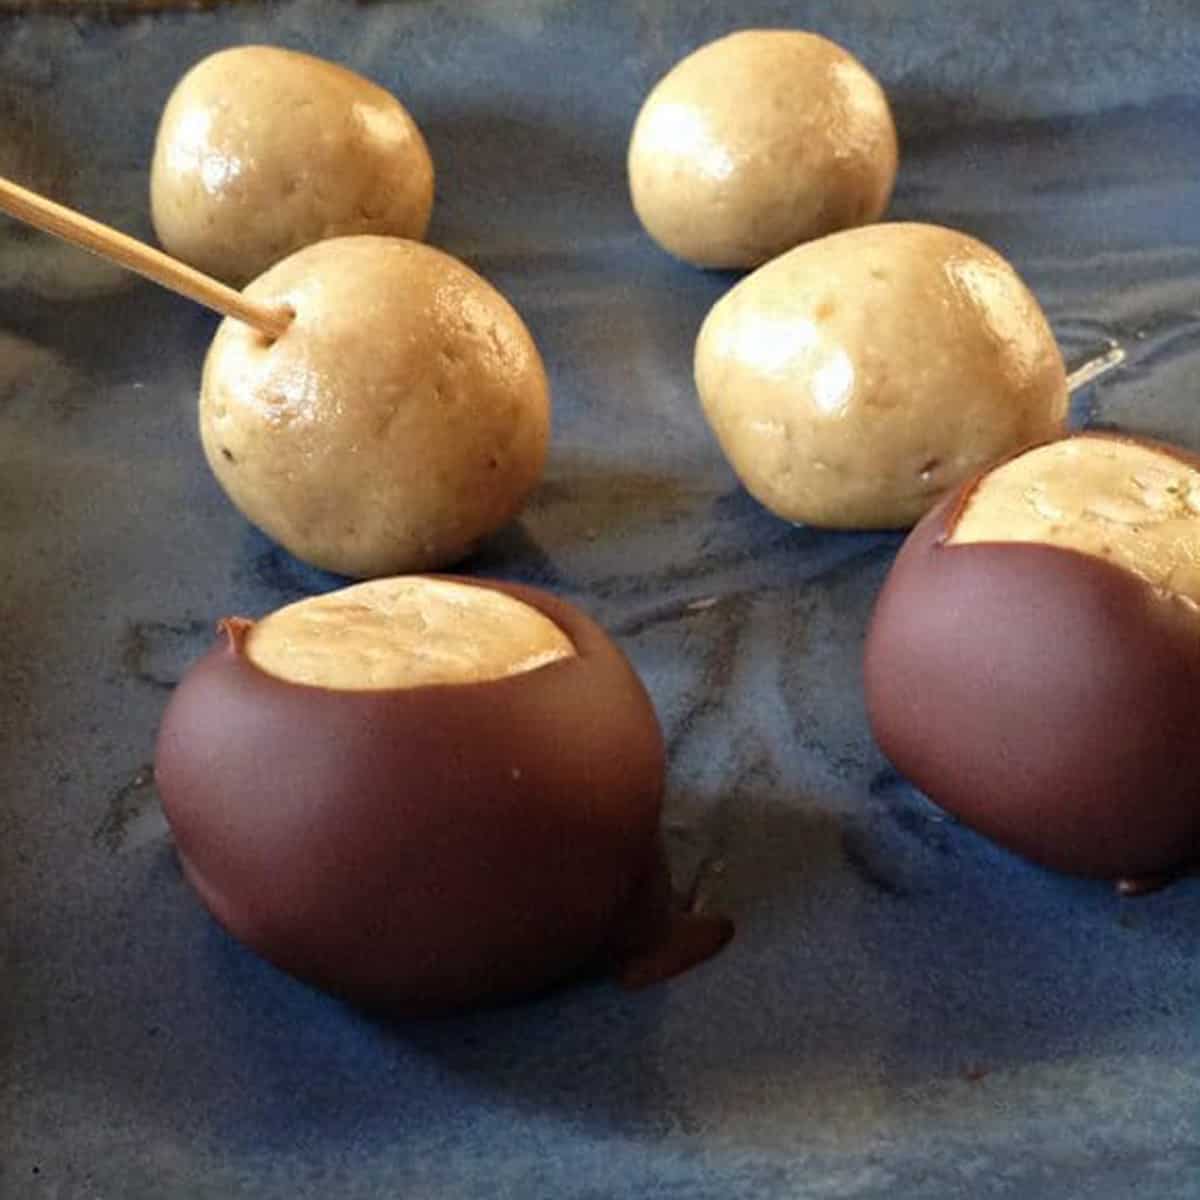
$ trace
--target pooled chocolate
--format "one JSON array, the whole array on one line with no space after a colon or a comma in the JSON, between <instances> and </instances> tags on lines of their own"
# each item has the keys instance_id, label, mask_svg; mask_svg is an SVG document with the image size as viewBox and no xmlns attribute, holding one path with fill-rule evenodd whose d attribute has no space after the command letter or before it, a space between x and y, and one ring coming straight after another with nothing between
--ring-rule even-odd
<instances>
[{"instance_id":1,"label":"pooled chocolate","mask_svg":"<svg viewBox=\"0 0 1200 1200\"><path fill-rule=\"evenodd\" d=\"M623 655L598 625L562 600L524 586L442 578L433 583L500 593L548 618L568 639L574 651L488 681L347 689L291 682L258 666L246 651L254 626L245 620L226 621L218 643L187 673L168 706L159 736L155 775L185 873L213 914L234 936L286 971L363 1006L397 1015L435 1013L527 995L587 971L611 970L631 984L648 983L687 968L714 953L731 935L727 921L676 910L658 833L665 767L662 734L645 690ZM352 594L395 581L376 581L338 594L353 621Z\"/></svg>"},{"instance_id":2,"label":"pooled chocolate","mask_svg":"<svg viewBox=\"0 0 1200 1200\"><path fill-rule=\"evenodd\" d=\"M1118 881L1126 892L1173 876L1200 862L1200 754L1195 701L1200 694L1200 609L1187 547L1200 547L1200 459L1175 447L1089 433L1022 454L964 486L925 517L902 547L873 613L864 657L868 713L877 741L896 767L938 804L996 842L1052 869ZM1004 506L1014 499L1024 510L1012 519L1021 528L1005 530Z\"/></svg>"}]
</instances>

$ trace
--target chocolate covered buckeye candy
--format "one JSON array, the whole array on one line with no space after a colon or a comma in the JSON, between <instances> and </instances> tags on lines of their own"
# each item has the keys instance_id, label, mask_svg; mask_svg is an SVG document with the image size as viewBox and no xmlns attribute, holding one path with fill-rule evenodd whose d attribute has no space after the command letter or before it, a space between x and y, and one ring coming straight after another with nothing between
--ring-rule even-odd
<instances>
[{"instance_id":1,"label":"chocolate covered buckeye candy","mask_svg":"<svg viewBox=\"0 0 1200 1200\"><path fill-rule=\"evenodd\" d=\"M1200 860L1200 739L1197 735L1196 697L1200 695L1200 459L1177 448L1121 436L1083 434L1025 451L965 486L922 520L901 550L874 611L866 647L865 676L870 724L883 751L928 797L997 842L1052 869L1114 879L1130 889L1177 873Z\"/></svg>"},{"instance_id":2,"label":"chocolate covered buckeye candy","mask_svg":"<svg viewBox=\"0 0 1200 1200\"><path fill-rule=\"evenodd\" d=\"M286 971L364 1006L400 1015L438 1012L532 993L583 971L609 968L633 985L664 977L706 958L730 936L724 920L675 911L661 848L659 825L665 750L651 703L628 662L600 628L572 606L531 588L450 578L406 577L374 581L294 604L258 622L226 620L219 643L188 672L167 707L158 742L155 774L185 872L212 913L234 936Z\"/></svg>"}]
</instances>

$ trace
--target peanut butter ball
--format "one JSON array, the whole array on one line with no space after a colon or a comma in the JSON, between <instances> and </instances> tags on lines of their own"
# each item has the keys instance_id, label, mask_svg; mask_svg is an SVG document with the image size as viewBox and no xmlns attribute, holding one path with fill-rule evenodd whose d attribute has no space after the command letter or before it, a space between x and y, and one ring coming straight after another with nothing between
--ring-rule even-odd
<instances>
[{"instance_id":1,"label":"peanut butter ball","mask_svg":"<svg viewBox=\"0 0 1200 1200\"><path fill-rule=\"evenodd\" d=\"M649 235L672 255L701 267L740 268L756 266L803 242L840 230L880 219L890 199L898 164L897 136L888 103L878 82L857 59L833 42L809 32L755 28L731 34L700 48L676 65L651 91L635 121L628 154L628 172L634 209Z\"/></svg>"},{"instance_id":2,"label":"peanut butter ball","mask_svg":"<svg viewBox=\"0 0 1200 1200\"><path fill-rule=\"evenodd\" d=\"M1069 399L1062 357L1040 306L1010 264L998 252L962 233L925 223L887 223L839 233L796 248L745 278L713 306L700 331L695 350L695 378L703 410L726 457L746 488L771 511L790 521L831 528L887 529L909 527L944 494L977 471L1022 446L1063 433Z\"/></svg>"},{"instance_id":3,"label":"peanut butter ball","mask_svg":"<svg viewBox=\"0 0 1200 1200\"><path fill-rule=\"evenodd\" d=\"M200 399L200 432L206 456L219 482L246 517L302 560L348 576L365 577L444 567L466 556L482 538L514 518L541 477L549 439L550 396L542 359L520 316L493 287L459 261L425 244L362 235L316 243L278 264L249 286L246 294L271 306L289 306L296 317L273 344L244 323L229 318L220 325L205 362Z\"/></svg>"},{"instance_id":4,"label":"peanut butter ball","mask_svg":"<svg viewBox=\"0 0 1200 1200\"><path fill-rule=\"evenodd\" d=\"M166 251L207 273L239 287L291 253L320 239L356 234L379 234L419 240L425 236L433 203L434 169L424 138L408 112L393 95L354 72L310 55L254 44L221 51L201 61L184 76L169 98L158 131L151 171L151 209L156 232Z\"/></svg>"}]
</instances>

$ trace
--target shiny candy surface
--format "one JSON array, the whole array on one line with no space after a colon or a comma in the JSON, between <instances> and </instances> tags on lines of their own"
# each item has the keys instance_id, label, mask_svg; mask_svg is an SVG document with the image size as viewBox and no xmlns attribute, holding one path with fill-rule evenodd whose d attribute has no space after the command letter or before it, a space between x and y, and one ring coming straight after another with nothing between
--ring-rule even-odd
<instances>
[{"instance_id":1,"label":"shiny candy surface","mask_svg":"<svg viewBox=\"0 0 1200 1200\"><path fill-rule=\"evenodd\" d=\"M273 344L236 319L223 321L206 356L200 398L200 433L210 466L238 509L304 561L350 576L374 576L449 566L515 515L541 477L550 434L550 396L543 362L521 317L494 288L462 263L429 246L409 241L365 236L320 242L289 257L251 284L246 294L272 305L289 305L297 316Z\"/></svg>"},{"instance_id":2,"label":"shiny candy surface","mask_svg":"<svg viewBox=\"0 0 1200 1200\"><path fill-rule=\"evenodd\" d=\"M645 690L611 639L579 610L536 589L448 580L437 592L499 589L510 605L550 624L576 649L531 670L363 689L343 677L326 686L293 683L259 668L252 648L260 630L246 620L226 621L215 644L183 678L164 715L155 753L155 776L184 873L207 908L237 939L284 970L384 1017L435 1015L525 998L575 976L615 973L657 983L702 961L722 946L732 930L715 915L675 912L659 838L665 764L662 734ZM349 589L344 608L379 590L378 582ZM470 640L473 621L459 622L461 640ZM329 612L338 596L316 603ZM486 619L488 604L473 600Z\"/></svg>"},{"instance_id":3,"label":"shiny candy surface","mask_svg":"<svg viewBox=\"0 0 1200 1200\"><path fill-rule=\"evenodd\" d=\"M380 234L419 239L425 235L433 202L434 170L425 139L397 97L342 65L278 47L249 45L220 51L193 66L172 92L159 125L151 168L150 191L155 229L167 252L225 281L241 286L293 251L319 239L352 234Z\"/></svg>"},{"instance_id":4,"label":"shiny candy surface","mask_svg":"<svg viewBox=\"0 0 1200 1200\"><path fill-rule=\"evenodd\" d=\"M1200 866L1200 744L1195 737L1194 697L1200 688L1200 635L1195 598L1187 592L1200 517L1166 493L1165 475L1183 483L1196 472L1200 460L1185 451L1085 435L1065 445L1026 452L954 493L923 519L901 548L872 615L865 647L864 678L870 727L892 763L947 811L1009 849L1059 871L1108 879L1128 891L1163 886ZM1014 478L1026 480L1020 504L1012 504ZM1127 522L1134 506L1141 512L1141 528ZM1161 500L1149 488L1156 476L1164 485ZM959 516L975 513L960 537ZM1032 499L1039 519L1029 520Z\"/></svg>"},{"instance_id":5,"label":"shiny candy surface","mask_svg":"<svg viewBox=\"0 0 1200 1200\"><path fill-rule=\"evenodd\" d=\"M960 232L923 223L900 222L847 231L799 247L755 271L719 300L701 327L695 350L695 377L704 413L731 464L751 494L784 519L835 528L900 528L910 525L949 489L992 460L1064 430L1068 401L1062 357L1038 301L999 252Z\"/></svg>"},{"instance_id":6,"label":"shiny candy surface","mask_svg":"<svg viewBox=\"0 0 1200 1200\"><path fill-rule=\"evenodd\" d=\"M657 83L642 107L632 133L627 164L634 208L650 236L671 253L700 267L753 267L804 241L880 218L891 196L898 160L896 131L885 94L871 73L846 50L817 34L791 29L756 29L737 32L694 50Z\"/></svg>"}]
</instances>

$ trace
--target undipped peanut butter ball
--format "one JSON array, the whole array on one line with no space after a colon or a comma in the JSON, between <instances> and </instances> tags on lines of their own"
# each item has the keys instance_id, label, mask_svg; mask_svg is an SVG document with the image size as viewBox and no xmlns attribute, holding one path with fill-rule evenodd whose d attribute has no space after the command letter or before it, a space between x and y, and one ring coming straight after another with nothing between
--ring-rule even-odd
<instances>
[{"instance_id":1,"label":"undipped peanut butter ball","mask_svg":"<svg viewBox=\"0 0 1200 1200\"><path fill-rule=\"evenodd\" d=\"M290 307L296 317L275 343L239 320L227 319L219 328L205 361L200 400L200 431L208 463L232 500L249 520L305 562L346 575L364 577L444 567L468 555L479 540L514 518L541 477L549 439L550 397L542 359L520 316L491 285L456 259L421 243L362 235L319 242L279 263L245 289L247 295L272 307Z\"/></svg>"},{"instance_id":2,"label":"undipped peanut butter ball","mask_svg":"<svg viewBox=\"0 0 1200 1200\"><path fill-rule=\"evenodd\" d=\"M856 58L829 40L808 32L755 29L734 33L700 48L677 64L650 92L635 123L627 159L634 209L650 236L672 255L703 268L754 267L800 243L842 229L878 220L890 200L898 163L897 136L888 103L880 85Z\"/></svg>"},{"instance_id":3,"label":"undipped peanut butter ball","mask_svg":"<svg viewBox=\"0 0 1200 1200\"><path fill-rule=\"evenodd\" d=\"M914 523L940 496L970 475L1022 446L1061 434L1069 404L1062 356L1036 299L1001 254L963 233L927 224L891 223L850 230L801 246L754 272L717 302L703 324L695 350L695 376L703 410L729 462L749 491L770 510L789 521L831 528L904 528Z\"/></svg>"},{"instance_id":4,"label":"undipped peanut butter ball","mask_svg":"<svg viewBox=\"0 0 1200 1200\"><path fill-rule=\"evenodd\" d=\"M407 111L393 95L350 70L311 56L268 46L243 46L215 53L192 68L172 92L159 126L151 173L152 216L157 235L167 251L203 271L240 286L288 254L320 239L366 232L420 240L427 230L433 202L434 168L423 136Z\"/></svg>"}]
</instances>

